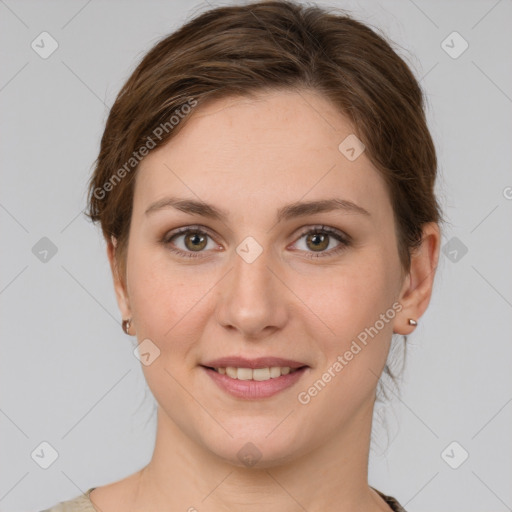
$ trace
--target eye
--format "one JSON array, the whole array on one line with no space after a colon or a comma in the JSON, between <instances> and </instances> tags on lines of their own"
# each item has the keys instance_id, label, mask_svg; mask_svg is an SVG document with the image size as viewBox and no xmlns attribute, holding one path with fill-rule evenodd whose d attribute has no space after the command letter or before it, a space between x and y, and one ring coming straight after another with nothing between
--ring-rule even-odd
<instances>
[{"instance_id":1,"label":"eye","mask_svg":"<svg viewBox=\"0 0 512 512\"><path fill-rule=\"evenodd\" d=\"M304 256L310 258L314 258L325 257L335 255L343 251L346 247L350 246L350 238L338 230L324 226L316 226L318 227L311 228L301 234L299 240L305 237L305 251L309 253ZM330 246L333 239L339 242L336 246L328 251L325 250ZM308 252L310 249L314 252Z\"/></svg>"},{"instance_id":2,"label":"eye","mask_svg":"<svg viewBox=\"0 0 512 512\"><path fill-rule=\"evenodd\" d=\"M218 248L212 237L206 229L200 226L189 226L174 231L165 235L161 241L170 251L182 256L192 258L197 257L201 257L205 249L213 249ZM299 240L305 237L305 249L300 249L307 253L304 257L311 258L327 257L338 254L346 248L351 245L350 237L335 229L324 226L316 226L305 231L300 235ZM326 250L334 239L340 243L326 252ZM212 239L212 243L208 246L208 239ZM176 241L181 239L181 243Z\"/></svg>"},{"instance_id":3,"label":"eye","mask_svg":"<svg viewBox=\"0 0 512 512\"><path fill-rule=\"evenodd\" d=\"M163 244L167 246L169 250L176 253L181 256L188 257L199 257L204 248L208 248L208 238L213 239L204 229L198 226L196 227L186 227L166 235L162 241ZM213 247L209 247L210 249L217 248L216 244L212 242ZM175 243L178 239L182 239L182 243Z\"/></svg>"}]
</instances>

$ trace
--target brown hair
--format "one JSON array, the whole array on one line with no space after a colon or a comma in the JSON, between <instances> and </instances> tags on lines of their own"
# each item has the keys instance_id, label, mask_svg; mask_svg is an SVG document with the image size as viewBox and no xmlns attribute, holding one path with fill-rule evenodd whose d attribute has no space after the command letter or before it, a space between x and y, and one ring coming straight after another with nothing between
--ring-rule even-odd
<instances>
[{"instance_id":1,"label":"brown hair","mask_svg":"<svg viewBox=\"0 0 512 512\"><path fill-rule=\"evenodd\" d=\"M276 89L308 89L319 93L352 122L356 134L366 147L365 153L386 180L393 207L400 259L403 273L410 270L410 251L421 244L423 224L430 222L441 222L441 211L434 193L437 165L435 148L427 126L423 105L424 98L419 85L410 69L382 35L340 10L301 5L290 1L265 1L236 6L222 6L202 13L156 44L144 57L120 91L109 114L89 188L89 219L100 221L104 237L117 239L116 258L121 276L125 278L125 264L136 170L143 148L162 146L185 125L188 116L182 114L192 103L200 105L217 98ZM173 116L179 123L168 122ZM165 135L159 127L166 126Z\"/></svg>"}]
</instances>

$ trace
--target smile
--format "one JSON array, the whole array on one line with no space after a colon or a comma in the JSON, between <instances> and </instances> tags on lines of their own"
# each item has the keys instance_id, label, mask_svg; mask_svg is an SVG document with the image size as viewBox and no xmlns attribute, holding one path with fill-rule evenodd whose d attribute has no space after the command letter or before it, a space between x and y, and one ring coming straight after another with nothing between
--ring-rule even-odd
<instances>
[{"instance_id":1,"label":"smile","mask_svg":"<svg viewBox=\"0 0 512 512\"><path fill-rule=\"evenodd\" d=\"M223 392L237 398L246 399L259 399L268 398L290 388L297 383L304 373L310 369L307 365L299 368L281 367L248 368L240 367L212 367L200 366L205 372Z\"/></svg>"},{"instance_id":2,"label":"smile","mask_svg":"<svg viewBox=\"0 0 512 512\"><path fill-rule=\"evenodd\" d=\"M274 379L297 371L297 369L292 369L289 367L269 367L252 369L252 368L221 367L217 368L212 368L220 374L225 375L233 379L244 380L266 381L270 379Z\"/></svg>"}]
</instances>

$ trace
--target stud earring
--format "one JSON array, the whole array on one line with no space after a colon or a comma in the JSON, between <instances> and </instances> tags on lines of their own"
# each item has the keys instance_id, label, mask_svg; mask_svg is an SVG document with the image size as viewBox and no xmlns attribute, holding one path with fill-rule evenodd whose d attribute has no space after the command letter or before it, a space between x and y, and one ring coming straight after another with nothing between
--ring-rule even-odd
<instances>
[{"instance_id":1,"label":"stud earring","mask_svg":"<svg viewBox=\"0 0 512 512\"><path fill-rule=\"evenodd\" d=\"M131 324L131 319L127 319L122 321L122 328L125 333L125 334L130 335L129 331Z\"/></svg>"},{"instance_id":2,"label":"stud earring","mask_svg":"<svg viewBox=\"0 0 512 512\"><path fill-rule=\"evenodd\" d=\"M417 321L411 318L409 319L408 320L409 325L416 326L417 326Z\"/></svg>"}]
</instances>

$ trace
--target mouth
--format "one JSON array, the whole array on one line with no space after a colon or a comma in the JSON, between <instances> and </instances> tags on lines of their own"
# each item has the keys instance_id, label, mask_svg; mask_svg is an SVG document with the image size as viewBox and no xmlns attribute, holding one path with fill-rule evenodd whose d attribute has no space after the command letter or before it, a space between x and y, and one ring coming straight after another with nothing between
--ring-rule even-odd
<instances>
[{"instance_id":1,"label":"mouth","mask_svg":"<svg viewBox=\"0 0 512 512\"><path fill-rule=\"evenodd\" d=\"M250 399L258 399L270 397L293 386L307 372L310 367L306 364L294 361L276 358L263 358L250 360L236 357L219 359L200 366L205 372L217 385L223 391L237 398Z\"/></svg>"},{"instance_id":2,"label":"mouth","mask_svg":"<svg viewBox=\"0 0 512 512\"><path fill-rule=\"evenodd\" d=\"M221 375L225 375L232 379L247 381L251 380L261 382L276 378L293 373L307 367L306 365L296 368L292 368L287 366L281 367L277 366L257 368L235 367L230 366L226 367L214 367L202 366L205 368L216 372Z\"/></svg>"}]
</instances>

